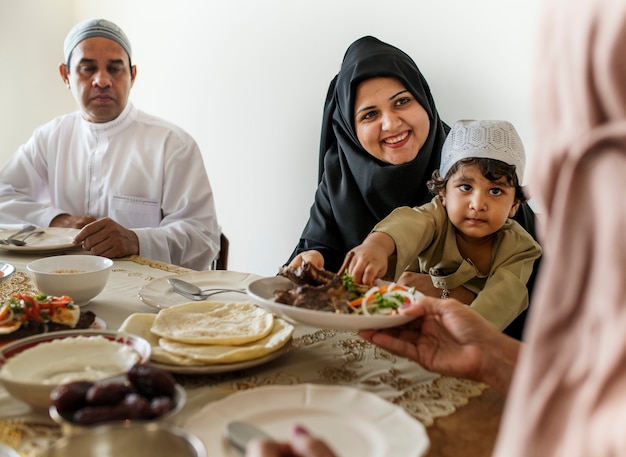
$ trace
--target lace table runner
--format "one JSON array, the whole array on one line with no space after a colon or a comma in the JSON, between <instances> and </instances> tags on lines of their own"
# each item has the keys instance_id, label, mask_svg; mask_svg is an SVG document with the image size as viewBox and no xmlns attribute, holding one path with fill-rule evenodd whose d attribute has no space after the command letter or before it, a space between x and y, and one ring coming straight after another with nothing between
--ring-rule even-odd
<instances>
[{"instance_id":1,"label":"lace table runner","mask_svg":"<svg viewBox=\"0 0 626 457\"><path fill-rule=\"evenodd\" d=\"M244 370L216 375L196 374L174 375L187 391L188 403L174 420L179 425L208 403L235 392L260 386L307 383L341 385L359 388L376 394L390 402L403 408L411 415L428 427L436 418L450 415L471 398L478 396L486 389L486 385L459 379L440 376L425 370L413 362L392 355L360 338L356 333L317 329L308 327L297 327L288 351L269 363ZM186 273L190 270L135 256L115 260L107 287L90 305L106 322L109 328L117 328L127 315L136 312L154 312L158 311L141 302L137 296L139 289L155 279L168 275ZM49 418L32 413L26 405L12 398L0 386L0 441L16 449L24 456L34 456L38 450L59 438L60 431ZM4 298L15 292L36 293L36 289L25 269L26 263L33 259L12 257L7 260L18 268L11 277L0 282L0 298Z\"/></svg>"},{"instance_id":2,"label":"lace table runner","mask_svg":"<svg viewBox=\"0 0 626 457\"><path fill-rule=\"evenodd\" d=\"M218 375L176 375L177 380L187 389L193 406L186 408L177 422L182 423L186 417L209 402L238 391L266 385L285 385L307 383L341 385L355 387L372 392L403 408L411 415L427 426L431 425L435 418L451 414L460 406L467 404L469 398L480 395L487 386L467 380L441 376L427 371L413 362L393 355L362 339L356 333L299 328L288 352L279 358L267 364L233 373Z\"/></svg>"}]
</instances>

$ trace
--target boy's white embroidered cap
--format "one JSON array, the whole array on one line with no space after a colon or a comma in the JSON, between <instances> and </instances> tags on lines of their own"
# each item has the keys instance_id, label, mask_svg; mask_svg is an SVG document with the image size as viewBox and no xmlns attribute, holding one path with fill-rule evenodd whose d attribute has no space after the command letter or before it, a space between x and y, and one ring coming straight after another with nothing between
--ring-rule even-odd
<instances>
[{"instance_id":1,"label":"boy's white embroidered cap","mask_svg":"<svg viewBox=\"0 0 626 457\"><path fill-rule=\"evenodd\" d=\"M491 120L460 120L453 125L442 147L441 162L439 172L441 177L444 178L452 166L461 159L470 158L487 158L499 160L515 167L519 185L522 185L525 166L525 152L520 138L513 125L507 121Z\"/></svg>"}]
</instances>

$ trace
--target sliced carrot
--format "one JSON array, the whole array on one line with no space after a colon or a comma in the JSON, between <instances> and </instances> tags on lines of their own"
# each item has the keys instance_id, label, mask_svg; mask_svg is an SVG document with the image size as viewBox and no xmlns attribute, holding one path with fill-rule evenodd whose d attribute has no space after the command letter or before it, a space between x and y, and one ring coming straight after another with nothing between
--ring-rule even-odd
<instances>
[{"instance_id":1,"label":"sliced carrot","mask_svg":"<svg viewBox=\"0 0 626 457\"><path fill-rule=\"evenodd\" d=\"M352 306L358 306L362 305L364 297L360 297L351 301L350 304ZM377 296L381 294L380 292L377 292L370 295L367 300L367 304L375 300Z\"/></svg>"},{"instance_id":2,"label":"sliced carrot","mask_svg":"<svg viewBox=\"0 0 626 457\"><path fill-rule=\"evenodd\" d=\"M8 305L5 305L0 308L0 321L4 320L8 315L9 313L9 309L10 309Z\"/></svg>"}]
</instances>

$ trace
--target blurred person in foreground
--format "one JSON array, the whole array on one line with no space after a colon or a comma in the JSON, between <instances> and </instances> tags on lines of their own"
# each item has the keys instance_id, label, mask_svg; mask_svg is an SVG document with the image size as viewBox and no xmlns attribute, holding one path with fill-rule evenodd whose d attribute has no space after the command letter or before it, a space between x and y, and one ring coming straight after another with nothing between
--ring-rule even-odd
<instances>
[{"instance_id":1,"label":"blurred person in foreground","mask_svg":"<svg viewBox=\"0 0 626 457\"><path fill-rule=\"evenodd\" d=\"M64 227L80 229L73 242L94 254L114 258L137 254L150 258L199 270L207 268L219 252L219 231L212 191L198 146L192 137L181 128L137 109L128 100L138 72L132 61L131 45L126 35L116 24L104 19L89 19L75 25L64 41L64 61L59 67L61 78L78 103L79 110L59 117L36 129L30 139L16 151L0 172L0 223L29 223L43 227Z\"/></svg>"},{"instance_id":2,"label":"blurred person in foreground","mask_svg":"<svg viewBox=\"0 0 626 457\"><path fill-rule=\"evenodd\" d=\"M626 103L626 2L622 0L553 0L545 3L536 70L535 105L536 158L529 186L540 207L540 237L545 254L523 344L496 331L480 315L457 301L427 297L403 311L419 318L410 325L384 332L362 331L360 336L398 355L405 356L436 372L486 382L508 395L494 455L500 457L566 456L571 457L602 457L626 455L626 442L623 431L626 406L626 239L622 230L626 225ZM256 456L326 456L330 454L294 451L290 453L265 452Z\"/></svg>"}]
</instances>

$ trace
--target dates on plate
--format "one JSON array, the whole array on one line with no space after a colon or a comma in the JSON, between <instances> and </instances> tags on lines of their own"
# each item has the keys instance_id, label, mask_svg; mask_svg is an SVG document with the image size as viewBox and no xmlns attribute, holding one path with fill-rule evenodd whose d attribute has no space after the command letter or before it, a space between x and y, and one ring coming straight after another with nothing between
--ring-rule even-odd
<instances>
[{"instance_id":1,"label":"dates on plate","mask_svg":"<svg viewBox=\"0 0 626 457\"><path fill-rule=\"evenodd\" d=\"M149 398L162 397L160 396L173 397L175 390L175 381L171 374L165 371L153 367L149 365L141 364L136 364L128 371L127 376L132 385L143 395Z\"/></svg>"},{"instance_id":2,"label":"dates on plate","mask_svg":"<svg viewBox=\"0 0 626 457\"><path fill-rule=\"evenodd\" d=\"M61 416L65 418L72 415L76 411L88 405L86 398L88 390L93 386L93 382L87 381L76 381L62 385L53 390L51 394L51 401Z\"/></svg>"},{"instance_id":3,"label":"dates on plate","mask_svg":"<svg viewBox=\"0 0 626 457\"><path fill-rule=\"evenodd\" d=\"M60 416L69 421L81 425L89 425L104 422L123 420L150 420L159 418L171 411L175 406L176 382L170 373L147 365L135 364L127 374L127 382L102 382L80 381L73 382L59 386L51 394L51 402L56 408Z\"/></svg>"}]
</instances>

